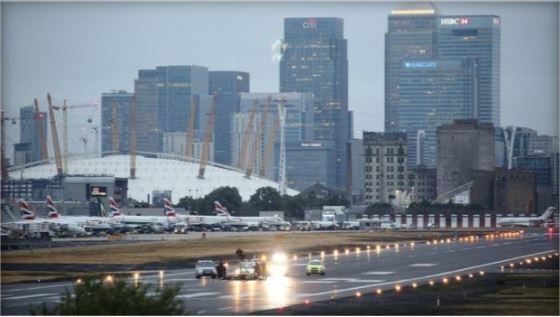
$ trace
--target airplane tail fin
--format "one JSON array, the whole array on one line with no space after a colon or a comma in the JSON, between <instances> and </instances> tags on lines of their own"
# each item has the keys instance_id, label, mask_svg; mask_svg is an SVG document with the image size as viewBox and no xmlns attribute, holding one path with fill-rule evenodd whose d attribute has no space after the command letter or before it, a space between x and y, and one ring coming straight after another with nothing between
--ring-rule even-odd
<instances>
[{"instance_id":1,"label":"airplane tail fin","mask_svg":"<svg viewBox=\"0 0 560 317\"><path fill-rule=\"evenodd\" d=\"M166 198L164 198L164 207L165 215L169 217L173 217L176 216L176 212L171 202Z\"/></svg>"},{"instance_id":2,"label":"airplane tail fin","mask_svg":"<svg viewBox=\"0 0 560 317\"><path fill-rule=\"evenodd\" d=\"M59 216L59 214L52 198L50 195L47 195L46 198L46 202L48 210L48 217L51 218L58 218Z\"/></svg>"},{"instance_id":3,"label":"airplane tail fin","mask_svg":"<svg viewBox=\"0 0 560 317\"><path fill-rule=\"evenodd\" d=\"M117 204L113 197L109 197L110 212L109 213L110 216L117 216L121 215L121 213L120 209L119 209Z\"/></svg>"},{"instance_id":4,"label":"airplane tail fin","mask_svg":"<svg viewBox=\"0 0 560 317\"><path fill-rule=\"evenodd\" d=\"M227 208L226 208L219 203L221 202L215 201L214 200L214 205L215 207L214 212L219 216L230 216L229 212L228 212Z\"/></svg>"},{"instance_id":5,"label":"airplane tail fin","mask_svg":"<svg viewBox=\"0 0 560 317\"><path fill-rule=\"evenodd\" d=\"M27 220L32 220L35 218L35 214L34 213L31 209L29 205L25 200L21 199L19 203L20 212L22 219Z\"/></svg>"},{"instance_id":6,"label":"airplane tail fin","mask_svg":"<svg viewBox=\"0 0 560 317\"><path fill-rule=\"evenodd\" d=\"M554 213L555 209L554 207L548 207L544 213L539 218L538 216L539 220L546 220Z\"/></svg>"}]
</instances>

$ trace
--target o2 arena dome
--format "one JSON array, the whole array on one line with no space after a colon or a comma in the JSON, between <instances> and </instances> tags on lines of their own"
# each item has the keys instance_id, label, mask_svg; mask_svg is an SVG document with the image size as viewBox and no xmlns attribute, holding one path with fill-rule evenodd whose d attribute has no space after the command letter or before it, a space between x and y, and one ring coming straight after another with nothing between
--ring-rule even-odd
<instances>
[{"instance_id":1,"label":"o2 arena dome","mask_svg":"<svg viewBox=\"0 0 560 317\"><path fill-rule=\"evenodd\" d=\"M279 183L253 175L249 178L245 177L245 171L231 167L209 162L205 169L204 178L198 178L200 163L164 158L152 158L139 155L136 158L136 178L130 179L130 155L111 155L102 157L69 159L67 175L94 176L111 176L121 178L128 178L128 197L141 201L145 200L147 194L151 194L155 191L172 190L173 203L177 203L180 198L187 196L198 198L203 197L215 189L224 186L236 187L244 201L248 201L258 188L269 186L278 189ZM25 179L50 178L56 176L57 170L54 161L38 165L15 167L9 170L12 177ZM286 195L297 195L297 191L286 188Z\"/></svg>"}]
</instances>

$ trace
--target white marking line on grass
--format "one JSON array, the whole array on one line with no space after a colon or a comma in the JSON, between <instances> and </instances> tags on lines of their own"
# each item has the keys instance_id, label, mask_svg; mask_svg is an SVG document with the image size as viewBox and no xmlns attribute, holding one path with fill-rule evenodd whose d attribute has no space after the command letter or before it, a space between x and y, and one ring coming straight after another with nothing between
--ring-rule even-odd
<instances>
[{"instance_id":1,"label":"white marking line on grass","mask_svg":"<svg viewBox=\"0 0 560 317\"><path fill-rule=\"evenodd\" d=\"M412 264L408 265L411 267L431 267L436 265L438 264L432 263L414 263L416 264Z\"/></svg>"},{"instance_id":2,"label":"white marking line on grass","mask_svg":"<svg viewBox=\"0 0 560 317\"><path fill-rule=\"evenodd\" d=\"M531 254L528 254L511 258L482 264L473 266L451 271L416 277L412 278L386 282L382 283L365 285L354 287L342 289L337 289L337 293L352 291L380 286L399 284L408 282L421 280L448 275L454 274L459 272L463 272L476 269L494 265L519 259L548 253L552 252L556 252L557 250L554 249L545 251ZM332 291L326 291L324 292L301 294L297 295L297 297L311 297L316 296L327 295L332 293Z\"/></svg>"}]
</instances>

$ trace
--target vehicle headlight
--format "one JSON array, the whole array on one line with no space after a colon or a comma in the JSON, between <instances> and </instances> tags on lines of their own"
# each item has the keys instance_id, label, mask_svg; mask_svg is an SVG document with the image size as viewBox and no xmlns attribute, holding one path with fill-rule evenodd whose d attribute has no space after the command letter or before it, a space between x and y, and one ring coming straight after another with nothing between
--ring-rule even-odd
<instances>
[{"instance_id":1,"label":"vehicle headlight","mask_svg":"<svg viewBox=\"0 0 560 317\"><path fill-rule=\"evenodd\" d=\"M241 271L240 270L238 267L235 271L235 274L238 275L239 275Z\"/></svg>"}]
</instances>

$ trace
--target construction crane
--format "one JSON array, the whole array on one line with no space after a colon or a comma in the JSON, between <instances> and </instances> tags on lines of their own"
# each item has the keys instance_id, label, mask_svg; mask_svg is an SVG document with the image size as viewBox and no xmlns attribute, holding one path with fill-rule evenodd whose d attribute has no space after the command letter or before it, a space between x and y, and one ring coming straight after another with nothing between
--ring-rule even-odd
<instances>
[{"instance_id":1,"label":"construction crane","mask_svg":"<svg viewBox=\"0 0 560 317\"><path fill-rule=\"evenodd\" d=\"M38 101L35 97L34 101L35 111L36 129L37 127L40 149L40 154L41 160L48 160L47 139L43 120L44 118L44 114L40 112L38 102Z\"/></svg>"},{"instance_id":2,"label":"construction crane","mask_svg":"<svg viewBox=\"0 0 560 317\"><path fill-rule=\"evenodd\" d=\"M118 125L117 110L117 105L115 101L113 99L112 106L111 128L112 136L112 151L118 154L120 152L119 135Z\"/></svg>"},{"instance_id":3,"label":"construction crane","mask_svg":"<svg viewBox=\"0 0 560 317\"><path fill-rule=\"evenodd\" d=\"M268 162L271 156L276 136L277 130L279 129L280 123L280 119L278 115L276 117L275 123L269 135L268 142L267 140L265 151L261 165L259 174L263 177L267 176L266 175L266 167L268 166Z\"/></svg>"},{"instance_id":4,"label":"construction crane","mask_svg":"<svg viewBox=\"0 0 560 317\"><path fill-rule=\"evenodd\" d=\"M246 171L245 177L249 179L252 173L253 168L256 163L258 154L260 152L262 140L262 135L264 131L266 120L267 122L269 104L272 96L268 96L267 100L266 100L264 109L262 114L261 119L255 139L251 160L248 164Z\"/></svg>"},{"instance_id":5,"label":"construction crane","mask_svg":"<svg viewBox=\"0 0 560 317\"><path fill-rule=\"evenodd\" d=\"M216 101L217 94L214 94L212 100L209 116L204 139L200 162L198 178L203 179L208 159L210 139L212 138L212 135L214 124Z\"/></svg>"},{"instance_id":6,"label":"construction crane","mask_svg":"<svg viewBox=\"0 0 560 317\"><path fill-rule=\"evenodd\" d=\"M49 116L51 128L51 134L53 141L53 145L54 149L56 166L57 170L57 175L63 176L62 160L61 155L60 147L57 130L55 117L54 116L54 111L50 94L48 92L47 97L49 109Z\"/></svg>"},{"instance_id":7,"label":"construction crane","mask_svg":"<svg viewBox=\"0 0 560 317\"><path fill-rule=\"evenodd\" d=\"M280 129L280 143L279 168L279 186L278 188L281 195L286 195L286 162L285 139L285 116L286 118L285 100L283 96L280 100L280 104L278 108L278 112Z\"/></svg>"},{"instance_id":8,"label":"construction crane","mask_svg":"<svg viewBox=\"0 0 560 317\"><path fill-rule=\"evenodd\" d=\"M135 180L136 176L136 149L137 143L136 145L137 139L137 118L136 99L136 95L133 95L131 102L131 107L130 111L131 119L131 124L130 147L130 178Z\"/></svg>"},{"instance_id":9,"label":"construction crane","mask_svg":"<svg viewBox=\"0 0 560 317\"><path fill-rule=\"evenodd\" d=\"M253 108L250 114L246 130L245 130L242 142L240 153L238 157L238 168L243 169L245 168L245 164L247 150L249 141L250 135L253 129L254 122L254 118L257 110L258 103L258 99L255 99Z\"/></svg>"},{"instance_id":10,"label":"construction crane","mask_svg":"<svg viewBox=\"0 0 560 317\"><path fill-rule=\"evenodd\" d=\"M53 106L53 110L62 111L63 115L63 129L64 127L63 144L64 151L63 154L63 167L64 175L68 173L68 160L69 155L68 148L68 109L84 108L91 107L97 107L97 104L87 104L75 105L67 106L67 101L66 98L63 102L63 106L59 107L60 106ZM87 142L87 138L82 138L80 139L86 146ZM87 155L87 145L85 150Z\"/></svg>"},{"instance_id":11,"label":"construction crane","mask_svg":"<svg viewBox=\"0 0 560 317\"><path fill-rule=\"evenodd\" d=\"M8 120L12 120L12 124L15 124L15 118L12 118L4 117L4 110L0 111L1 117L0 121L1 127L1 159L1 173L2 179L7 179L9 175L8 172L6 164L5 147L5 126L4 121Z\"/></svg>"},{"instance_id":12,"label":"construction crane","mask_svg":"<svg viewBox=\"0 0 560 317\"><path fill-rule=\"evenodd\" d=\"M186 137L185 152L185 160L189 160L192 159L193 155L193 145L194 133L196 113L196 100L194 94L191 98L191 109L189 115L189 121L187 129Z\"/></svg>"}]
</instances>

